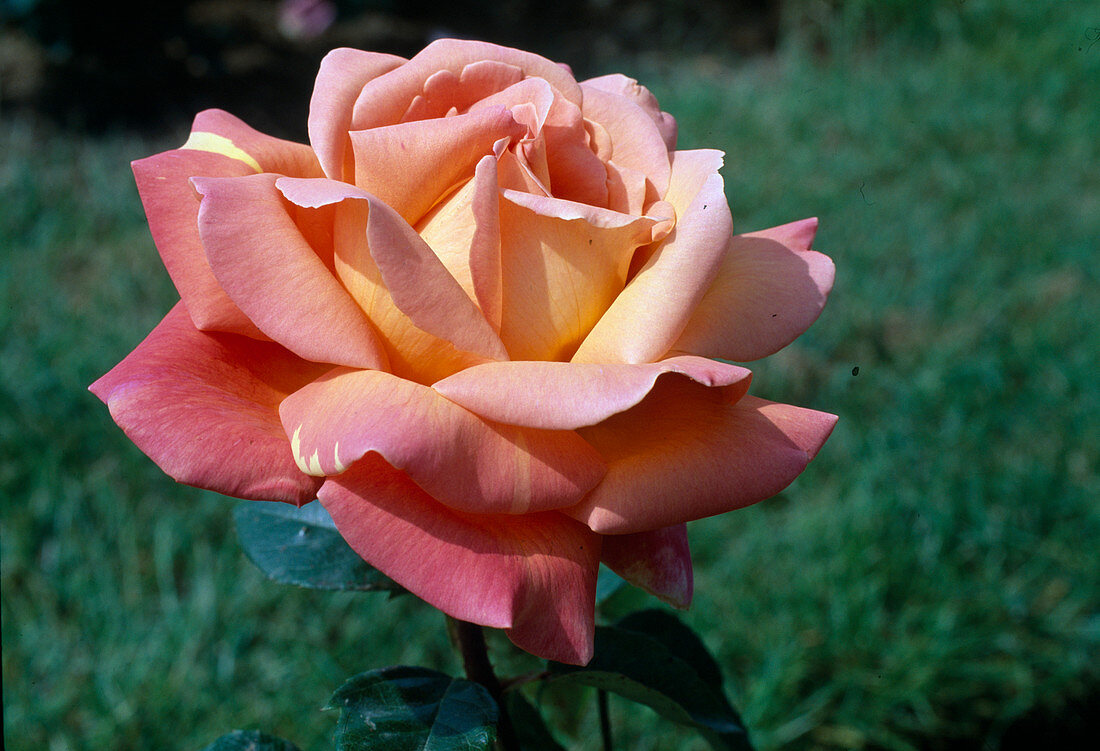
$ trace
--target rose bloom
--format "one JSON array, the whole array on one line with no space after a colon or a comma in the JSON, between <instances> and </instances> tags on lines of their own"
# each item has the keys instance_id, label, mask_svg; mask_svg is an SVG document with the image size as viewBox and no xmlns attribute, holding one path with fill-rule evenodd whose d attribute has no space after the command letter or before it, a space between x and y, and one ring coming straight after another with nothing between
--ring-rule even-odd
<instances>
[{"instance_id":1,"label":"rose bloom","mask_svg":"<svg viewBox=\"0 0 1100 751\"><path fill-rule=\"evenodd\" d=\"M833 282L833 263L810 248L817 222L813 219L734 236L716 150L675 150L676 124L645 87L619 74L577 82L568 68L530 53L479 42L440 40L411 59L337 48L322 63L309 107L309 146L268 137L221 110L200 113L184 146L133 163L155 245L182 299L132 353L91 388L138 447L178 481L232 496L302 504L318 497L351 547L369 563L450 616L505 630L515 645L541 656L583 665L593 653L595 581L600 562L674 606L687 607L693 590L685 522L762 501L786 487L817 453L836 421L832 415L747 396L750 371L721 360L750 361L776 352L817 318Z\"/></svg>"}]
</instances>

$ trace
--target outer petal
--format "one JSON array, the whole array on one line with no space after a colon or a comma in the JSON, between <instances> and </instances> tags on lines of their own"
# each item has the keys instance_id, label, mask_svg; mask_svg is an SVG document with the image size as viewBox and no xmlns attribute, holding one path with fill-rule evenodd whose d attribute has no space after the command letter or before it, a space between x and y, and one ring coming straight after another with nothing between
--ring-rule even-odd
<instances>
[{"instance_id":1,"label":"outer petal","mask_svg":"<svg viewBox=\"0 0 1100 751\"><path fill-rule=\"evenodd\" d=\"M318 494L343 536L360 556L410 591L451 616L487 626L508 629L508 637L520 647L540 657L582 665L591 659L594 630L595 583L600 551L600 538L581 525L555 512L517 516L465 514L439 504L406 477L378 459L367 458L339 477L329 479Z\"/></svg>"},{"instance_id":2,"label":"outer petal","mask_svg":"<svg viewBox=\"0 0 1100 751\"><path fill-rule=\"evenodd\" d=\"M196 327L203 330L232 332L259 338L266 338L226 294L212 272L204 252L198 228L199 197L190 182L191 177L198 175L232 177L254 174L253 169L244 162L216 153L191 149L176 149L133 162L132 167L152 236L164 264Z\"/></svg>"},{"instance_id":3,"label":"outer petal","mask_svg":"<svg viewBox=\"0 0 1100 751\"><path fill-rule=\"evenodd\" d=\"M690 605L693 593L693 574L686 525L680 524L647 532L622 535L605 535L603 542L602 562L629 582L642 588L675 607L685 609Z\"/></svg>"},{"instance_id":4,"label":"outer petal","mask_svg":"<svg viewBox=\"0 0 1100 751\"><path fill-rule=\"evenodd\" d=\"M407 61L400 57L345 48L330 51L321 62L310 104L308 131L311 144L319 159L326 176L335 179L342 179L353 174L351 168L345 173L345 157L350 157L348 133L351 129L353 105L364 85L376 77L392 70Z\"/></svg>"},{"instance_id":5,"label":"outer petal","mask_svg":"<svg viewBox=\"0 0 1100 751\"><path fill-rule=\"evenodd\" d=\"M461 371L433 385L434 389L456 403L490 420L503 423L547 429L570 430L598 423L637 404L647 396L662 375L678 374L709 387L729 387L728 398L733 402L747 391L752 373L743 368L697 357L678 357L651 364L617 364L607 365L538 361L519 361L487 363Z\"/></svg>"},{"instance_id":6,"label":"outer petal","mask_svg":"<svg viewBox=\"0 0 1100 751\"><path fill-rule=\"evenodd\" d=\"M816 320L823 308L834 281L834 265L829 257L809 249L817 224L817 219L807 219L767 230L735 236L712 284L671 350L740 361L750 361L770 355L792 342Z\"/></svg>"},{"instance_id":7,"label":"outer petal","mask_svg":"<svg viewBox=\"0 0 1100 751\"><path fill-rule=\"evenodd\" d=\"M275 408L287 394L315 378L324 368L302 360L277 345L231 334L203 333L194 328L183 305L179 303L129 356L89 388L109 406L112 416L133 442L167 473L180 482L242 498L303 503L314 499L321 481L299 472Z\"/></svg>"},{"instance_id":8,"label":"outer petal","mask_svg":"<svg viewBox=\"0 0 1100 751\"><path fill-rule=\"evenodd\" d=\"M670 165L668 148L656 123L645 111L629 98L593 87L581 86L584 93L583 116L597 123L609 134L612 144L611 160L619 165L645 174L655 190L655 197L664 196L669 187Z\"/></svg>"},{"instance_id":9,"label":"outer petal","mask_svg":"<svg viewBox=\"0 0 1100 751\"><path fill-rule=\"evenodd\" d=\"M491 424L426 387L380 371L336 369L287 398L280 407L282 422L301 470L316 475L337 475L369 452L377 452L439 501L459 510L482 513L525 513L573 505L598 483L606 470L598 454L573 432L536 430Z\"/></svg>"},{"instance_id":10,"label":"outer petal","mask_svg":"<svg viewBox=\"0 0 1100 751\"><path fill-rule=\"evenodd\" d=\"M599 425L577 431L601 452L610 467L605 479L580 505L567 511L596 531L609 534L643 532L729 511L769 498L790 484L809 462L832 431L836 416L746 396L733 404L698 385L678 379L661 382L644 402L631 410L612 417Z\"/></svg>"},{"instance_id":11,"label":"outer petal","mask_svg":"<svg viewBox=\"0 0 1100 751\"><path fill-rule=\"evenodd\" d=\"M211 272L202 248L197 223L199 199L189 181L194 176L232 177L268 171L301 176L319 175L317 160L308 146L270 137L252 129L239 119L221 110L207 110L196 115L189 139L182 147L133 162L135 178L147 215L152 235L167 269L197 327L201 329L233 332L266 339L226 295Z\"/></svg>"},{"instance_id":12,"label":"outer petal","mask_svg":"<svg viewBox=\"0 0 1100 751\"><path fill-rule=\"evenodd\" d=\"M452 117L403 123L350 133L356 162L355 184L386 203L411 224L415 224L440 199L471 176L481 157L492 154L494 145L500 138L519 138L526 129L513 118L509 110L500 107Z\"/></svg>"},{"instance_id":13,"label":"outer petal","mask_svg":"<svg viewBox=\"0 0 1100 751\"><path fill-rule=\"evenodd\" d=\"M503 289L503 311L501 336L513 360L566 360L623 288L630 258L635 248L648 242L662 218L630 216L567 201L505 190L500 201Z\"/></svg>"},{"instance_id":14,"label":"outer petal","mask_svg":"<svg viewBox=\"0 0 1100 751\"><path fill-rule=\"evenodd\" d=\"M211 109L199 113L194 120L190 137L181 149L192 149L219 153L241 161L250 166L254 172L270 172L297 177L319 177L323 174L317 158L310 146L269 136L253 129L238 118L222 110Z\"/></svg>"},{"instance_id":15,"label":"outer petal","mask_svg":"<svg viewBox=\"0 0 1100 751\"><path fill-rule=\"evenodd\" d=\"M372 368L386 367L385 355L369 322L301 233L275 186L276 175L262 174L239 178L196 178L192 181L203 198L199 214L199 229L208 259L219 282L233 300L263 332L303 358L320 362Z\"/></svg>"},{"instance_id":16,"label":"outer petal","mask_svg":"<svg viewBox=\"0 0 1100 751\"><path fill-rule=\"evenodd\" d=\"M642 108L657 126L670 153L675 149L677 137L677 125L675 120L670 114L661 111L653 94L634 79L618 74L610 74L581 82L582 89L595 88L610 93L626 97Z\"/></svg>"},{"instance_id":17,"label":"outer petal","mask_svg":"<svg viewBox=\"0 0 1100 751\"><path fill-rule=\"evenodd\" d=\"M672 174L666 199L678 216L677 225L614 302L581 345L573 359L578 362L651 362L664 355L679 336L716 275L731 236L732 222L718 168L721 164L721 153L713 151L680 151L673 155Z\"/></svg>"},{"instance_id":18,"label":"outer petal","mask_svg":"<svg viewBox=\"0 0 1100 751\"><path fill-rule=\"evenodd\" d=\"M342 283L381 332L389 348L393 371L416 378L435 373L432 381L468 365L488 359L505 359L507 355L500 337L428 245L395 211L372 195L351 185L329 180L284 180L278 182L278 188L291 202L301 206L322 206L336 204L336 271Z\"/></svg>"},{"instance_id":19,"label":"outer petal","mask_svg":"<svg viewBox=\"0 0 1100 751\"><path fill-rule=\"evenodd\" d=\"M568 99L576 104L582 102L580 88L568 71L547 59L531 53L483 42L449 39L443 39L432 43L401 67L375 79L365 85L355 103L351 130L360 130L400 122L416 97L423 93L427 80L446 70L460 78L467 66L490 60L519 68L526 76L543 78Z\"/></svg>"}]
</instances>

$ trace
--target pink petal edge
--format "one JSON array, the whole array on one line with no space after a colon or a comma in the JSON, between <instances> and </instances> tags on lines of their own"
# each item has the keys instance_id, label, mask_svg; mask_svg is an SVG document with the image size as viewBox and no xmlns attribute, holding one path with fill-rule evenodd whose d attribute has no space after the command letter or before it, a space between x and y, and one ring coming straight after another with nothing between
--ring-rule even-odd
<instances>
[{"instance_id":1,"label":"pink petal edge","mask_svg":"<svg viewBox=\"0 0 1100 751\"><path fill-rule=\"evenodd\" d=\"M286 398L278 410L299 468L312 475L338 475L370 452L377 452L439 501L462 512L524 514L577 504L603 477L605 468L597 453L574 432L539 430L492 424L447 400L429 388L381 371L335 369Z\"/></svg>"},{"instance_id":2,"label":"pink petal edge","mask_svg":"<svg viewBox=\"0 0 1100 751\"><path fill-rule=\"evenodd\" d=\"M636 405L647 396L661 377L672 374L682 376L709 387L732 389L726 397L733 402L747 391L751 377L750 371L737 366L697 357L675 357L655 363L639 364L599 364L540 361L511 361L477 365L458 372L434 384L432 388L450 400L489 420L502 423L554 430L570 430L595 424Z\"/></svg>"},{"instance_id":3,"label":"pink petal edge","mask_svg":"<svg viewBox=\"0 0 1100 751\"><path fill-rule=\"evenodd\" d=\"M89 387L109 408L113 418L132 441L162 469L179 482L241 498L284 501L299 504L313 500L321 482L298 471L277 413L277 404L288 394L318 376L324 368L302 360L275 344L256 341L239 335L201 332L194 327L183 305L178 302L143 342L119 364Z\"/></svg>"},{"instance_id":4,"label":"pink petal edge","mask_svg":"<svg viewBox=\"0 0 1100 751\"><path fill-rule=\"evenodd\" d=\"M403 475L378 458L363 460L347 472L325 482L318 494L342 535L360 556L411 592L454 618L505 630L514 644L540 657L583 665L591 659L593 646L595 585L600 553L600 537L569 518L554 512L516 516L465 514L440 505Z\"/></svg>"}]
</instances>

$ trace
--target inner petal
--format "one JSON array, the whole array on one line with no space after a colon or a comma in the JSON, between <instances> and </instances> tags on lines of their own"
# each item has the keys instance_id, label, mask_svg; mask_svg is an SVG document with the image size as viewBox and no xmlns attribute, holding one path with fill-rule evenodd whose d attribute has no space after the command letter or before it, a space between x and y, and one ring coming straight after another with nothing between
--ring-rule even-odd
<instances>
[{"instance_id":1,"label":"inner petal","mask_svg":"<svg viewBox=\"0 0 1100 751\"><path fill-rule=\"evenodd\" d=\"M501 336L513 360L564 360L569 358L594 324L623 289L631 255L636 247L650 241L657 218L625 215L574 202L505 190L500 198L500 224L502 255L503 305Z\"/></svg>"},{"instance_id":2,"label":"inner petal","mask_svg":"<svg viewBox=\"0 0 1100 751\"><path fill-rule=\"evenodd\" d=\"M450 111L464 112L475 103L524 79L523 70L516 66L494 60L481 60L465 66L458 75L450 70L441 70L430 76L424 83L423 92L415 97L402 118L402 122L443 117Z\"/></svg>"}]
</instances>

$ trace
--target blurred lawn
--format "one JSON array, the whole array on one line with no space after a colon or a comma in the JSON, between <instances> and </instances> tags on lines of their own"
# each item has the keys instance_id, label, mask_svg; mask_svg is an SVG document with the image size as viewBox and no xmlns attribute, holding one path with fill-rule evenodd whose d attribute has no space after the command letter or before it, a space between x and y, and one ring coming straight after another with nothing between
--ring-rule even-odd
<instances>
[{"instance_id":1,"label":"blurred lawn","mask_svg":"<svg viewBox=\"0 0 1100 751\"><path fill-rule=\"evenodd\" d=\"M754 367L756 395L840 413L840 425L817 461L780 499L692 526L699 589L688 618L717 652L760 748L947 748L995 748L1012 721L1036 711L1056 719L1068 700L1100 694L1100 431L1096 431L1100 304L1100 43L1090 47L1100 8L1085 2L982 2L937 2L907 17L902 4L791 3L792 39L777 56L728 68L717 62L631 63L631 69L681 122L681 146L726 149L726 183L738 229L747 231L814 214L822 219L817 247L835 258L839 279L825 315L796 345ZM259 727L313 749L326 748L335 718L318 710L345 675L403 661L456 670L438 614L409 598L315 593L268 583L239 553L226 498L174 485L127 441L85 387L131 349L170 306L175 296L149 239L127 161L177 144L133 137L91 140L8 121L0 127L0 222L4 235L0 281L0 437L4 730L8 749L196 749L232 727ZM652 716L612 701L623 748L703 748ZM587 709L566 718L590 749L593 713Z\"/></svg>"}]
</instances>

